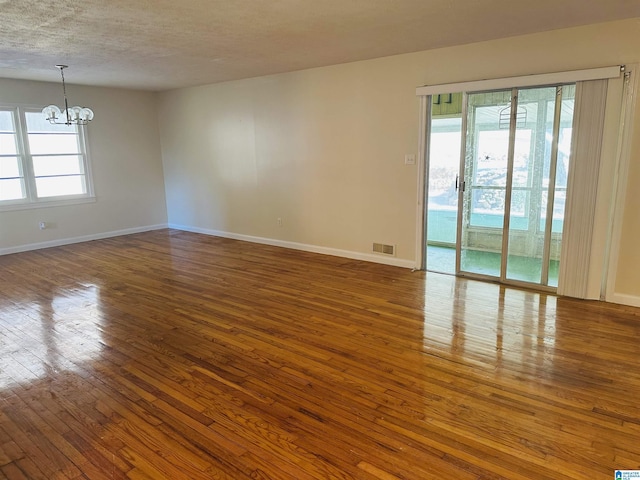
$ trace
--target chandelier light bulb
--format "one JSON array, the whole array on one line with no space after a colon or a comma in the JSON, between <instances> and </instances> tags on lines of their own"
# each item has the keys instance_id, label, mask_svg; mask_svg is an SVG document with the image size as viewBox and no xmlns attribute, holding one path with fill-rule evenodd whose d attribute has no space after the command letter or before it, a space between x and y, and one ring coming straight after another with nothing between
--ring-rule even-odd
<instances>
[{"instance_id":1,"label":"chandelier light bulb","mask_svg":"<svg viewBox=\"0 0 640 480\"><path fill-rule=\"evenodd\" d=\"M80 119L87 122L92 120L94 116L94 115L93 111L89 108L84 108L83 107L80 113Z\"/></svg>"},{"instance_id":2,"label":"chandelier light bulb","mask_svg":"<svg viewBox=\"0 0 640 480\"><path fill-rule=\"evenodd\" d=\"M49 122L54 123L60 117L62 113L60 109L60 108L55 105L49 105L43 109L43 113L45 117Z\"/></svg>"}]
</instances>

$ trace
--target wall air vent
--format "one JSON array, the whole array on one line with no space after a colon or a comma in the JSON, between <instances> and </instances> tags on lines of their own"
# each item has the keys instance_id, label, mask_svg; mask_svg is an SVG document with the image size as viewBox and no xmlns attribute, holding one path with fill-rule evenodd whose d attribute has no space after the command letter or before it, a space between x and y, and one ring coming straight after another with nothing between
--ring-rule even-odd
<instances>
[{"instance_id":1,"label":"wall air vent","mask_svg":"<svg viewBox=\"0 0 640 480\"><path fill-rule=\"evenodd\" d=\"M388 245L380 243L373 243L373 252L386 255L395 256L395 246L393 245Z\"/></svg>"}]
</instances>

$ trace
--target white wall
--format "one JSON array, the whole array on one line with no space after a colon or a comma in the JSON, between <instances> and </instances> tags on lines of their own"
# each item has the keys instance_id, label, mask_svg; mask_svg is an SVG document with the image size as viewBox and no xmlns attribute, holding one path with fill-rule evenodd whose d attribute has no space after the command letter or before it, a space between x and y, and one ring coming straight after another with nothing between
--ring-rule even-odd
<instances>
[{"instance_id":1,"label":"white wall","mask_svg":"<svg viewBox=\"0 0 640 480\"><path fill-rule=\"evenodd\" d=\"M357 252L370 252L372 241L397 243L399 258L412 259L414 251L412 233L415 226L415 167L404 166L404 154L417 151L417 102L402 71L389 70L383 62L359 63L170 92L162 95L159 110L170 223L187 226ZM283 226L277 227L277 218L282 218Z\"/></svg>"},{"instance_id":2,"label":"white wall","mask_svg":"<svg viewBox=\"0 0 640 480\"><path fill-rule=\"evenodd\" d=\"M158 100L169 223L189 229L271 241L321 247L368 255L373 241L397 244L397 256L411 265L415 258L417 183L417 167L403 165L404 154L418 151L418 101L415 95L415 86L591 68L640 62L640 20L634 19L378 59L214 85L163 92ZM627 208L621 245L620 270L615 283L619 291L640 297L640 260L633 245L640 232L640 218ZM640 157L640 121L634 128L632 158ZM640 168L633 165L629 182L640 182ZM277 217L283 218L283 227L276 226Z\"/></svg>"},{"instance_id":3,"label":"white wall","mask_svg":"<svg viewBox=\"0 0 640 480\"><path fill-rule=\"evenodd\" d=\"M166 207L156 107L156 93L68 85L69 98L73 103L91 107L97 115L88 127L88 143L96 197L96 202L76 205L5 211L0 211L0 253L5 253L78 240L147 229L166 224ZM62 93L60 84L0 79L0 104L24 104L38 106L62 102ZM38 227L39 220L47 222L49 228L40 231Z\"/></svg>"}]
</instances>

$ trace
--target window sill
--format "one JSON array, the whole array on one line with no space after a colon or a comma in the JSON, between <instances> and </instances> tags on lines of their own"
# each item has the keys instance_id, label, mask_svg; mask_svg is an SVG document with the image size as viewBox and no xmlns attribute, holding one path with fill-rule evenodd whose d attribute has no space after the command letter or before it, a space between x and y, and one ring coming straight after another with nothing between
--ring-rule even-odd
<instances>
[{"instance_id":1,"label":"window sill","mask_svg":"<svg viewBox=\"0 0 640 480\"><path fill-rule=\"evenodd\" d=\"M74 205L92 203L96 202L96 196L84 196L79 198L68 198L52 200L42 200L25 203L0 204L0 212L8 211L21 210L55 207Z\"/></svg>"}]
</instances>

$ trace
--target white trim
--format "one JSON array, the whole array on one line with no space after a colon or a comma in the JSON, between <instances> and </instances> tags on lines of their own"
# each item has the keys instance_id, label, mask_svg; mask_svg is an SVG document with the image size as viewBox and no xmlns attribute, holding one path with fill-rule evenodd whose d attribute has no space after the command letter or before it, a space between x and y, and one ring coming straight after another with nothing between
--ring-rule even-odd
<instances>
[{"instance_id":1,"label":"white trim","mask_svg":"<svg viewBox=\"0 0 640 480\"><path fill-rule=\"evenodd\" d=\"M631 158L631 142L634 125L634 112L636 111L637 97L640 87L640 83L637 78L639 65L635 64L628 70L631 74L627 91L624 93L628 96L623 99L624 116L621 120L617 157L617 170L614 175L614 185L612 195L612 206L609 243L609 256L607 260L607 269L605 273L606 277L603 295L606 301L616 303L623 303L613 299L618 296L627 297L629 296L615 293L617 270L619 259L623 220L628 184L628 174Z\"/></svg>"},{"instance_id":2,"label":"white trim","mask_svg":"<svg viewBox=\"0 0 640 480\"><path fill-rule=\"evenodd\" d=\"M424 247L426 240L426 223L425 221L426 207L424 203L427 186L427 169L428 165L427 150L426 122L428 121L429 110L426 97L420 97L420 104L419 132L417 189L416 222L416 242L415 263L414 268L421 269L426 265L424 257Z\"/></svg>"},{"instance_id":3,"label":"white trim","mask_svg":"<svg viewBox=\"0 0 640 480\"><path fill-rule=\"evenodd\" d=\"M613 303L620 304L635 307L640 307L640 296L624 294L616 293L612 293L614 294L608 295L606 302Z\"/></svg>"},{"instance_id":4,"label":"white trim","mask_svg":"<svg viewBox=\"0 0 640 480\"><path fill-rule=\"evenodd\" d=\"M48 200L35 200L30 202L14 203L9 203L0 205L0 212L8 211L21 210L44 208L64 206L91 203L95 203L97 200L95 196L85 196L79 197L76 196L72 197L65 197L64 199ZM46 197L49 198L57 198L55 197Z\"/></svg>"},{"instance_id":5,"label":"white trim","mask_svg":"<svg viewBox=\"0 0 640 480\"><path fill-rule=\"evenodd\" d=\"M5 255L29 251L65 245L90 241L150 231L164 229L168 228L166 224L158 224L113 231L105 232L94 234L60 239L5 248L0 248L0 256Z\"/></svg>"},{"instance_id":6,"label":"white trim","mask_svg":"<svg viewBox=\"0 0 640 480\"><path fill-rule=\"evenodd\" d=\"M382 264L412 269L415 265L414 261L350 251L294 242L227 232L183 225L169 224L167 228L202 234L267 245L309 252L365 261Z\"/></svg>"},{"instance_id":7,"label":"white trim","mask_svg":"<svg viewBox=\"0 0 640 480\"><path fill-rule=\"evenodd\" d=\"M473 92L491 90L528 87L533 86L554 85L566 83L574 83L580 81L614 78L618 78L621 74L621 66L611 66L609 67L597 68L593 69L530 75L502 78L434 85L427 85L416 88L416 95L419 96L465 92Z\"/></svg>"}]
</instances>

